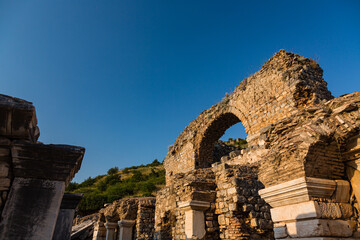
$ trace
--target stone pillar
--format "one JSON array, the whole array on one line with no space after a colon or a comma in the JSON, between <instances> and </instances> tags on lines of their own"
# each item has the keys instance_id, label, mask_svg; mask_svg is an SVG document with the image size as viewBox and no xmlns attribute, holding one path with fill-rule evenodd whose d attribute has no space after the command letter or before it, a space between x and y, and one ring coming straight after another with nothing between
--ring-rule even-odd
<instances>
[{"instance_id":1,"label":"stone pillar","mask_svg":"<svg viewBox=\"0 0 360 240\"><path fill-rule=\"evenodd\" d=\"M305 177L297 179L266 188L259 191L262 198L272 207L271 212L272 221L274 222L274 231L275 239L295 238L298 239L329 239L326 237L331 237L331 239L342 239L353 235L355 223L351 218L353 214L353 209L349 202L349 196L350 186L348 181L342 180L333 180Z\"/></svg>"},{"instance_id":2,"label":"stone pillar","mask_svg":"<svg viewBox=\"0 0 360 240\"><path fill-rule=\"evenodd\" d=\"M6 204L2 213L2 220L0 226L0 239L10 239L14 240L21 239L33 240L44 239L52 239L62 198L64 193L65 184L69 182L80 167L84 152L84 148L61 145L49 145L20 142L14 142L11 150L12 156L14 178Z\"/></svg>"},{"instance_id":3,"label":"stone pillar","mask_svg":"<svg viewBox=\"0 0 360 240\"><path fill-rule=\"evenodd\" d=\"M52 240L69 240L71 236L71 233L72 225L76 208L80 202L83 196L83 194L71 193L65 193L62 200L59 213L58 216L55 229Z\"/></svg>"},{"instance_id":4,"label":"stone pillar","mask_svg":"<svg viewBox=\"0 0 360 240\"><path fill-rule=\"evenodd\" d=\"M133 229L134 223L135 225L135 220L120 220L119 222L118 220L119 230L119 236L118 240L132 240Z\"/></svg>"},{"instance_id":5,"label":"stone pillar","mask_svg":"<svg viewBox=\"0 0 360 240\"><path fill-rule=\"evenodd\" d=\"M106 240L116 240L116 230L118 225L117 223L107 222L105 223L106 231Z\"/></svg>"},{"instance_id":6,"label":"stone pillar","mask_svg":"<svg viewBox=\"0 0 360 240\"><path fill-rule=\"evenodd\" d=\"M184 210L185 212L185 235L186 239L192 239L195 237L199 239L202 239L205 235L206 234L205 223L204 211L210 207L210 203L208 202L192 200L190 201L186 201L178 203L179 208Z\"/></svg>"},{"instance_id":7,"label":"stone pillar","mask_svg":"<svg viewBox=\"0 0 360 240\"><path fill-rule=\"evenodd\" d=\"M105 240L106 238L106 230L105 226L103 222L96 222L94 225L94 229L93 236L92 240Z\"/></svg>"}]
</instances>

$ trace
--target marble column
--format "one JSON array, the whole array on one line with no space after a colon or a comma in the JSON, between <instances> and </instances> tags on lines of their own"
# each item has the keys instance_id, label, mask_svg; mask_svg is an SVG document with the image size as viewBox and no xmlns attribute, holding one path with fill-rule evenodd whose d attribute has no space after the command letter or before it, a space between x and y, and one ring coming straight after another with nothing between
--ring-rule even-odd
<instances>
[{"instance_id":1,"label":"marble column","mask_svg":"<svg viewBox=\"0 0 360 240\"><path fill-rule=\"evenodd\" d=\"M62 145L47 145L35 143L19 142L14 142L11 150L12 156L14 179L2 215L2 220L0 226L0 239L10 239L14 240L21 239L33 240L44 239L52 239L61 203L66 185L80 167L84 152L84 148Z\"/></svg>"},{"instance_id":2,"label":"marble column","mask_svg":"<svg viewBox=\"0 0 360 240\"><path fill-rule=\"evenodd\" d=\"M52 240L69 240L71 236L71 232L75 211L83 196L83 194L73 193L65 193L62 200L55 229Z\"/></svg>"},{"instance_id":3,"label":"marble column","mask_svg":"<svg viewBox=\"0 0 360 240\"><path fill-rule=\"evenodd\" d=\"M116 240L116 230L118 225L117 223L107 222L105 223L106 231L106 240Z\"/></svg>"},{"instance_id":4,"label":"marble column","mask_svg":"<svg viewBox=\"0 0 360 240\"><path fill-rule=\"evenodd\" d=\"M135 220L120 220L119 222L118 220L119 230L119 236L118 240L132 240L133 231L133 227L135 223Z\"/></svg>"},{"instance_id":5,"label":"marble column","mask_svg":"<svg viewBox=\"0 0 360 240\"><path fill-rule=\"evenodd\" d=\"M193 200L189 201L179 202L178 205L179 208L184 210L185 212L185 235L186 239L194 239L194 237L201 239L206 235L205 220L204 211L210 207L210 203L208 202Z\"/></svg>"}]
</instances>

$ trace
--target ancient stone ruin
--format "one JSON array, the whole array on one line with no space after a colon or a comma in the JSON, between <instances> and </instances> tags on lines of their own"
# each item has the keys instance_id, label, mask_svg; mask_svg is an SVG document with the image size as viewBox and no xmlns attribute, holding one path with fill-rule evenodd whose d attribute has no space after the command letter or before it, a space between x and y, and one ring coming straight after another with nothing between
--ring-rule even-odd
<instances>
[{"instance_id":1,"label":"ancient stone ruin","mask_svg":"<svg viewBox=\"0 0 360 240\"><path fill-rule=\"evenodd\" d=\"M73 229L71 239L113 240L150 239L164 240L171 239L205 239L286 239L311 240L360 239L359 215L360 183L360 92L349 94L336 98L332 96L322 76L322 70L314 60L280 50L253 75L247 78L219 103L204 111L184 129L171 147L164 161L166 172L166 186L158 192L156 198L121 199L101 209L99 213L83 218ZM38 134L34 109L30 103L1 95L1 188L1 200L2 217L0 225L1 239L25 239L16 235L42 236L36 239L51 239L53 230L68 229L68 221L60 220L60 213L73 209L76 204L68 206L63 188L79 167L84 152L82 148L59 145L44 145L36 142ZM218 141L228 128L241 121L247 133L248 148L229 151L219 151ZM29 209L25 208L23 198L29 195ZM33 210L42 217L35 219ZM37 191L36 199L29 192Z\"/></svg>"},{"instance_id":2,"label":"ancient stone ruin","mask_svg":"<svg viewBox=\"0 0 360 240\"><path fill-rule=\"evenodd\" d=\"M360 92L333 98L322 76L322 70L314 60L281 50L265 63L259 71L246 79L219 103L204 111L184 129L170 149L164 161L166 172L166 186L157 193L154 211L142 216L140 206L135 204L133 210L139 214L123 216L119 213L117 217L106 217L107 208L112 209L115 203L108 207L97 217L93 240L105 239L106 236L115 236L106 239L207 239L329 239L355 239L360 238L359 218L360 180L359 164L360 160ZM247 133L248 148L234 151L220 158L214 153L216 143L229 127L239 122L243 124ZM147 237L136 235L139 231L138 223L142 221L148 221L149 226L154 225L154 229L145 229ZM116 212L123 212L125 208L117 203Z\"/></svg>"},{"instance_id":3,"label":"ancient stone ruin","mask_svg":"<svg viewBox=\"0 0 360 240\"><path fill-rule=\"evenodd\" d=\"M49 145L38 142L39 130L34 106L29 102L16 98L0 94L0 212L1 216L0 223L0 240L41 240L46 239L61 240L70 239L72 223L76 207L82 198L82 194L64 194L65 187L80 168L85 149L81 147L62 145Z\"/></svg>"}]
</instances>

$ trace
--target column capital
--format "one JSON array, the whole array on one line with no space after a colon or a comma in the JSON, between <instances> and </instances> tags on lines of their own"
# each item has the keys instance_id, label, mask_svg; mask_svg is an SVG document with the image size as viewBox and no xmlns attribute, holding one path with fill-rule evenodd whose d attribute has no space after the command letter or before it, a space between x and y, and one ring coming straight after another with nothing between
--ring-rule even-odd
<instances>
[{"instance_id":1,"label":"column capital","mask_svg":"<svg viewBox=\"0 0 360 240\"><path fill-rule=\"evenodd\" d=\"M118 224L113 222L106 222L105 225L106 229L114 229L118 227Z\"/></svg>"},{"instance_id":2,"label":"column capital","mask_svg":"<svg viewBox=\"0 0 360 240\"><path fill-rule=\"evenodd\" d=\"M120 227L133 227L136 221L134 220L122 220L118 221L119 228Z\"/></svg>"},{"instance_id":3,"label":"column capital","mask_svg":"<svg viewBox=\"0 0 360 240\"><path fill-rule=\"evenodd\" d=\"M210 207L210 203L208 202L195 200L192 200L188 201L178 202L178 207L180 208L184 208L185 210L190 209L188 210L193 210L204 211Z\"/></svg>"},{"instance_id":4,"label":"column capital","mask_svg":"<svg viewBox=\"0 0 360 240\"><path fill-rule=\"evenodd\" d=\"M62 145L44 144L15 141L11 149L13 160L13 169L15 177L43 179L58 181L63 181L67 183L71 181L75 174L80 168L84 154L85 149L81 147L66 145Z\"/></svg>"},{"instance_id":5,"label":"column capital","mask_svg":"<svg viewBox=\"0 0 360 240\"><path fill-rule=\"evenodd\" d=\"M76 208L82 199L83 198L83 194L79 193L64 193L60 208L61 209L76 209Z\"/></svg>"}]
</instances>

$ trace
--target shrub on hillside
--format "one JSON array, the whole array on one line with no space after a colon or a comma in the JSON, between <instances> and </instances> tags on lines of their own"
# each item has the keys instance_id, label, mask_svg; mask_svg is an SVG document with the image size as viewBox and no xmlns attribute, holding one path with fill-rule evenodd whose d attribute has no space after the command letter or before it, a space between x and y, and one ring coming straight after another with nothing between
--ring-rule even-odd
<instances>
[{"instance_id":1,"label":"shrub on hillside","mask_svg":"<svg viewBox=\"0 0 360 240\"><path fill-rule=\"evenodd\" d=\"M66 189L66 191L70 192L76 190L78 188L79 184L75 182L70 182Z\"/></svg>"},{"instance_id":2,"label":"shrub on hillside","mask_svg":"<svg viewBox=\"0 0 360 240\"><path fill-rule=\"evenodd\" d=\"M108 176L109 175L115 174L119 172L119 168L117 167L112 167L114 168L110 168L107 172Z\"/></svg>"},{"instance_id":3,"label":"shrub on hillside","mask_svg":"<svg viewBox=\"0 0 360 240\"><path fill-rule=\"evenodd\" d=\"M131 183L119 183L108 187L108 188L105 193L105 194L107 197L109 202L111 202L124 197L127 196L133 195L134 194L135 184L130 182Z\"/></svg>"},{"instance_id":4,"label":"shrub on hillside","mask_svg":"<svg viewBox=\"0 0 360 240\"><path fill-rule=\"evenodd\" d=\"M78 208L79 214L84 215L90 214L95 212L104 206L104 205L107 201L107 197L101 194L94 192L93 193L85 194L84 197L80 203Z\"/></svg>"}]
</instances>

